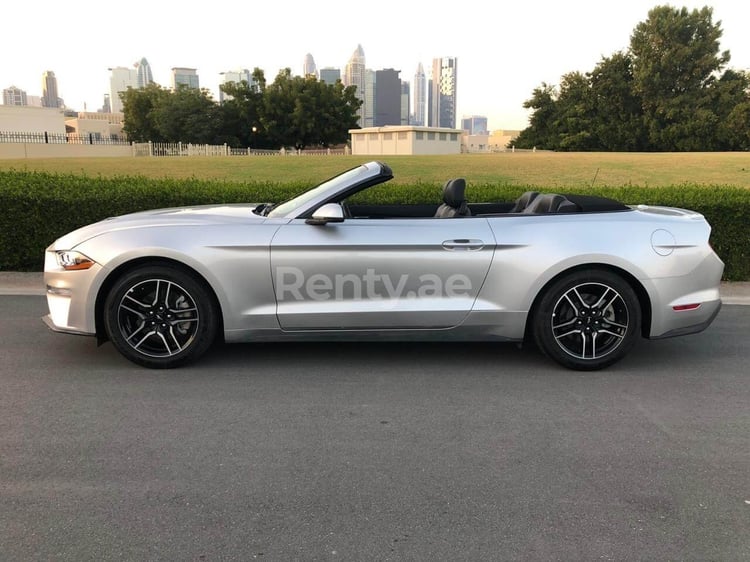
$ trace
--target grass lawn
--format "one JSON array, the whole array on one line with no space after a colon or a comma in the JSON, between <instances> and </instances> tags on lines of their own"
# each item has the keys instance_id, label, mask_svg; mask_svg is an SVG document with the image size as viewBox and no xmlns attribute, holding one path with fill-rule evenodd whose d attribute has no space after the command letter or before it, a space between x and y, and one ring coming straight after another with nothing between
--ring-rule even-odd
<instances>
[{"instance_id":1,"label":"grass lawn","mask_svg":"<svg viewBox=\"0 0 750 562\"><path fill-rule=\"evenodd\" d=\"M299 182L317 183L344 170L370 160L379 159L393 167L394 183L411 185L422 183L441 185L447 178L465 177L469 185L489 184L551 188L574 188L582 186L677 186L685 184L709 186L734 186L750 188L750 153L555 153L539 151L535 153L468 154L445 156L312 156L306 157L286 156L91 158L0 160L0 169L33 170L107 177L140 175L152 178L193 178L239 182L255 181L276 183Z\"/></svg>"}]
</instances>

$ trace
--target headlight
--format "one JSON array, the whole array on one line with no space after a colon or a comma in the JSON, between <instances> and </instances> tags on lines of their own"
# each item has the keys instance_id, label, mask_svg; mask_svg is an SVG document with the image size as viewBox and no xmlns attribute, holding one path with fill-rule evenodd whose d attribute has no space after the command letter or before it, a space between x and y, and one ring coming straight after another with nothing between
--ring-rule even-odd
<instances>
[{"instance_id":1,"label":"headlight","mask_svg":"<svg viewBox=\"0 0 750 562\"><path fill-rule=\"evenodd\" d=\"M64 269L68 271L77 270L86 270L93 266L95 262L86 256L76 251L57 251L56 254L58 264Z\"/></svg>"}]
</instances>

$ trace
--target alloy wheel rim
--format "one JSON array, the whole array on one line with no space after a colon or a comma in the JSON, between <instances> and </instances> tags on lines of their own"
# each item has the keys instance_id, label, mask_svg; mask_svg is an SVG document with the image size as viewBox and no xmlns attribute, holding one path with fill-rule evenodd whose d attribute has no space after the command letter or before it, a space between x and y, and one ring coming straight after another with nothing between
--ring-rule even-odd
<instances>
[{"instance_id":1,"label":"alloy wheel rim","mask_svg":"<svg viewBox=\"0 0 750 562\"><path fill-rule=\"evenodd\" d=\"M620 293L610 286L602 283L586 282L575 286L565 292L555 303L551 320L552 335L560 348L569 355L578 359L592 361L604 357L617 349L624 340L629 324L628 307Z\"/></svg>"},{"instance_id":2,"label":"alloy wheel rim","mask_svg":"<svg viewBox=\"0 0 750 562\"><path fill-rule=\"evenodd\" d=\"M200 319L195 301L188 291L178 284L164 279L148 279L132 286L123 296L118 305L117 314L118 328L126 343L137 352L144 355L157 358L174 356L188 348L195 338L199 327Z\"/></svg>"}]
</instances>

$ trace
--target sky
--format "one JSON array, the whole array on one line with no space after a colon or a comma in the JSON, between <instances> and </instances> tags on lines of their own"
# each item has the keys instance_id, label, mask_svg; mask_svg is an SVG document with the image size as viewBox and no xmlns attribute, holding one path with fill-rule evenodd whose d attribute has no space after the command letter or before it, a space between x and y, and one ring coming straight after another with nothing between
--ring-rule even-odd
<instances>
[{"instance_id":1,"label":"sky","mask_svg":"<svg viewBox=\"0 0 750 562\"><path fill-rule=\"evenodd\" d=\"M103 95L109 91L109 67L128 66L146 56L156 82L169 87L172 67L197 68L201 86L210 90L217 100L221 71L260 67L270 82L285 66L300 75L305 54L312 53L318 68L330 66L343 69L354 50L362 44L369 69L393 68L401 71L400 79L412 82L418 63L423 63L428 79L433 58L450 56L458 58L457 126L462 116L486 115L490 130L526 128L529 114L522 104L541 83L558 84L562 75L572 71L590 72L601 58L627 48L634 26L647 19L649 10L658 5L693 8L713 7L713 22L722 21L721 50L731 51L730 68L750 70L750 40L746 39L750 15L750 2L739 0L661 2L649 0L533 0L463 0L453 3L395 0L360 3L348 1L270 0L181 3L139 0L116 2L37 0L33 3L5 2L0 11L0 33L4 47L0 52L0 89L17 86L31 95L41 96L41 74L47 70L55 71L60 96L71 109L94 111L103 105Z\"/></svg>"}]
</instances>

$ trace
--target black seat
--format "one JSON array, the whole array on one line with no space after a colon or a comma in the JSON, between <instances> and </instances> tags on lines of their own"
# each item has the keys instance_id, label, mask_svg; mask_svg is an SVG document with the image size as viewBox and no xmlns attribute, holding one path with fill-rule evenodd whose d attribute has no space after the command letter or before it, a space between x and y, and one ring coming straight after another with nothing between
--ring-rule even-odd
<instances>
[{"instance_id":1,"label":"black seat","mask_svg":"<svg viewBox=\"0 0 750 562\"><path fill-rule=\"evenodd\" d=\"M449 179L444 185L443 190L443 199L444 203L438 208L434 216L436 218L450 218L460 216L471 216L465 196L466 183L464 178Z\"/></svg>"},{"instance_id":2,"label":"black seat","mask_svg":"<svg viewBox=\"0 0 750 562\"><path fill-rule=\"evenodd\" d=\"M515 213L522 212L531 202L539 196L539 191L527 191L520 196L516 201L514 207L508 212Z\"/></svg>"},{"instance_id":3,"label":"black seat","mask_svg":"<svg viewBox=\"0 0 750 562\"><path fill-rule=\"evenodd\" d=\"M526 214L570 213L578 211L578 206L563 196L558 194L542 194L535 198L522 212Z\"/></svg>"}]
</instances>

